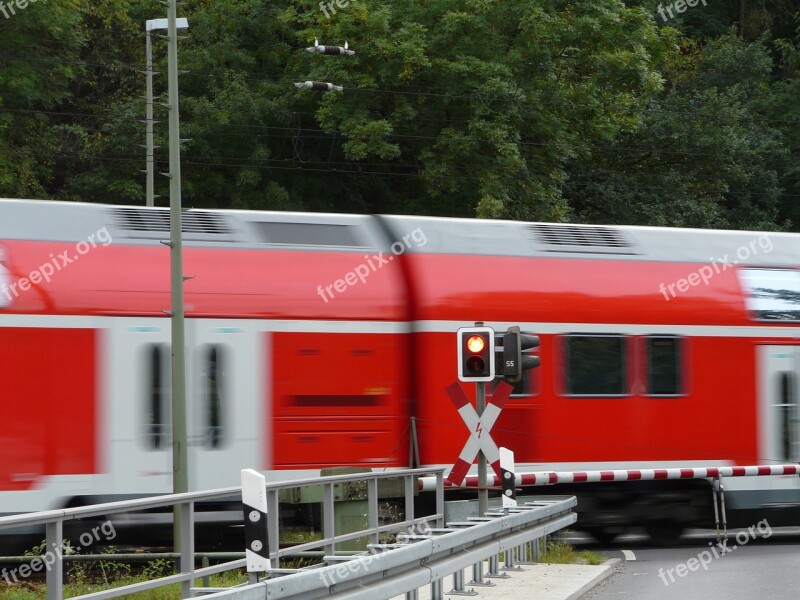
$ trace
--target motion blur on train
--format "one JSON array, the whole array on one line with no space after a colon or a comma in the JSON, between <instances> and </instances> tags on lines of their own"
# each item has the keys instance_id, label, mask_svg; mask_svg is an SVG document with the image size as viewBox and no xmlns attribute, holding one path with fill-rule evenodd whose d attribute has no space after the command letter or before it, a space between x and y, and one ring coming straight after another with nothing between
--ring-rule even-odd
<instances>
[{"instance_id":1,"label":"motion blur on train","mask_svg":"<svg viewBox=\"0 0 800 600\"><path fill-rule=\"evenodd\" d=\"M256 468L282 480L336 466L395 468L409 466L412 417L422 466L452 466L469 434L444 389L456 380L456 329L482 321L499 332L514 325L539 336L541 366L525 373L491 432L497 443L514 450L518 471L650 468L792 463L800 456L800 417L797 406L800 348L800 234L466 220L422 217L190 210L183 214L190 486L194 491L238 484L240 468ZM0 509L3 515L171 492L170 385L170 321L169 213L165 209L0 199L0 391L4 421L0 431ZM709 480L585 484L535 490L579 495L580 526L607 541L636 525L656 536L714 523ZM729 522L800 524L800 481L796 476L735 478L725 481ZM462 385L474 399L474 385Z\"/></svg>"}]
</instances>

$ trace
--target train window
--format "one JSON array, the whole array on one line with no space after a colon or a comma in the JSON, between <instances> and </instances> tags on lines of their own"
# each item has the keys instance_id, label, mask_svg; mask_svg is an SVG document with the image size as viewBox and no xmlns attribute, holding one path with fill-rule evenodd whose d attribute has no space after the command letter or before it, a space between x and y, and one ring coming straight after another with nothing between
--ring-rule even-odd
<instances>
[{"instance_id":1,"label":"train window","mask_svg":"<svg viewBox=\"0 0 800 600\"><path fill-rule=\"evenodd\" d=\"M570 335L565 338L566 391L569 396L622 396L628 393L626 362L626 338L619 335Z\"/></svg>"},{"instance_id":2,"label":"train window","mask_svg":"<svg viewBox=\"0 0 800 600\"><path fill-rule=\"evenodd\" d=\"M741 269L739 273L741 282L746 295L745 299L747 308L752 317L757 320L772 321L800 321L800 272L787 269Z\"/></svg>"},{"instance_id":3,"label":"train window","mask_svg":"<svg viewBox=\"0 0 800 600\"><path fill-rule=\"evenodd\" d=\"M209 448L216 449L221 447L224 441L224 405L226 397L226 362L225 353L222 346L213 345L208 347L204 357L205 361L205 433L203 437L205 443Z\"/></svg>"},{"instance_id":4,"label":"train window","mask_svg":"<svg viewBox=\"0 0 800 600\"><path fill-rule=\"evenodd\" d=\"M146 360L148 372L147 383L146 427L146 444L151 449L156 450L165 448L168 444L169 425L168 420L169 387L167 361L169 357L166 345L160 344L151 344L147 353Z\"/></svg>"},{"instance_id":5,"label":"train window","mask_svg":"<svg viewBox=\"0 0 800 600\"><path fill-rule=\"evenodd\" d=\"M306 223L270 222L257 223L261 237L265 242L275 244L318 246L335 246L358 247L364 246L361 242L357 231L358 227L350 225Z\"/></svg>"},{"instance_id":6,"label":"train window","mask_svg":"<svg viewBox=\"0 0 800 600\"><path fill-rule=\"evenodd\" d=\"M782 460L787 462L794 461L794 457L793 446L796 441L793 434L793 428L796 421L796 400L793 393L794 387L793 373L789 372L783 372L779 374L780 378L780 404L777 406L780 408Z\"/></svg>"},{"instance_id":7,"label":"train window","mask_svg":"<svg viewBox=\"0 0 800 600\"><path fill-rule=\"evenodd\" d=\"M677 396L684 394L681 366L683 339L676 336L650 336L646 338L647 358L647 395L654 396Z\"/></svg>"}]
</instances>

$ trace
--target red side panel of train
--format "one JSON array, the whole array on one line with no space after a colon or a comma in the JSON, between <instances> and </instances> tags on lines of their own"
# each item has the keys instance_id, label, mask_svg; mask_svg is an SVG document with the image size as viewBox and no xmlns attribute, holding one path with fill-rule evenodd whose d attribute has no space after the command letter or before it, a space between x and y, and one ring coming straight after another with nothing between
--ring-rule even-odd
<instances>
[{"instance_id":1,"label":"red side panel of train","mask_svg":"<svg viewBox=\"0 0 800 600\"><path fill-rule=\"evenodd\" d=\"M774 407L797 404L770 397L794 393L798 342L797 309L774 321L754 318L762 294L790 304L793 290L746 291L741 269L765 269L798 275L797 236L776 233L758 256L753 234L605 228L394 217L221 212L200 214L218 224L184 247L190 409L198 462L213 466L198 475L198 485L218 484L213 474L223 467L302 470L344 465L405 467L409 456L411 417L415 418L422 464L448 465L458 456L468 433L444 390L456 379L456 329L480 320L500 330L514 324L541 337L541 365L508 403L492 432L497 442L515 450L517 462L532 467L559 464L740 463L800 459L800 419ZM154 492L169 484L167 381L151 349L169 344L169 249L158 242L164 230L163 212L113 207L0 201L0 381L5 421L0 438L0 491L41 491L40 501L76 490L102 488L106 494L123 493L131 471L138 477L135 491ZM622 381L614 394L570 393L569 345L575 336L617 336ZM674 338L680 389L669 395L650 394L648 353L653 336ZM750 257L736 266L714 267L711 279L675 292L677 283L708 266L706 257L732 253L749 240ZM110 242L76 252L76 243L102 226ZM226 361L196 358L210 346L226 348ZM49 263L47 280L22 283ZM291 222L289 234L266 226ZM151 226L130 225L133 212ZM404 252L389 250L403 238Z\"/></svg>"}]
</instances>

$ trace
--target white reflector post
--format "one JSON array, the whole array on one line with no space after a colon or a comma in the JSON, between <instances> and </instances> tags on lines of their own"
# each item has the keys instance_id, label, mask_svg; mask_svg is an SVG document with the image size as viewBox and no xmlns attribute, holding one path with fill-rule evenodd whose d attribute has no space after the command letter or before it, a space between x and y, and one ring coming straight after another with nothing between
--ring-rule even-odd
<instances>
[{"instance_id":1,"label":"white reflector post","mask_svg":"<svg viewBox=\"0 0 800 600\"><path fill-rule=\"evenodd\" d=\"M512 508L517 507L516 492L516 481L514 459L514 454L509 448L499 447L500 467L502 479L502 504L503 508Z\"/></svg>"},{"instance_id":2,"label":"white reflector post","mask_svg":"<svg viewBox=\"0 0 800 600\"><path fill-rule=\"evenodd\" d=\"M246 541L246 557L248 573L262 572L267 571L270 567L267 522L267 515L266 478L260 473L251 469L241 470L242 496L245 533Z\"/></svg>"}]
</instances>

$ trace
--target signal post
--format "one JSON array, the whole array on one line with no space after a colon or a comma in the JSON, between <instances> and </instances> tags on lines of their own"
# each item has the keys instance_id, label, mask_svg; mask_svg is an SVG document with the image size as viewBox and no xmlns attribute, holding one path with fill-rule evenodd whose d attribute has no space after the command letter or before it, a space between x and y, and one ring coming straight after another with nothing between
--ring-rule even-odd
<instances>
[{"instance_id":1,"label":"signal post","mask_svg":"<svg viewBox=\"0 0 800 600\"><path fill-rule=\"evenodd\" d=\"M476 408L478 420L475 431L470 431L471 436L481 437L483 424L482 418L486 409L485 383L501 375L507 383L515 383L521 381L523 372L539 366L540 361L538 356L523 355L524 351L531 350L539 345L539 337L531 335L523 334L518 326L510 327L505 333L496 335L491 327L483 326L483 322L476 322L474 327L461 328L457 331L458 379L463 382L476 382ZM487 459L483 444L479 444L478 459L479 515L485 514L488 510ZM510 386L504 392L500 392L503 404L510 393ZM502 342L502 353L498 351L498 341ZM496 448L493 442L490 442L492 447ZM492 425L497 416L495 413ZM503 406L499 404L497 411Z\"/></svg>"}]
</instances>

